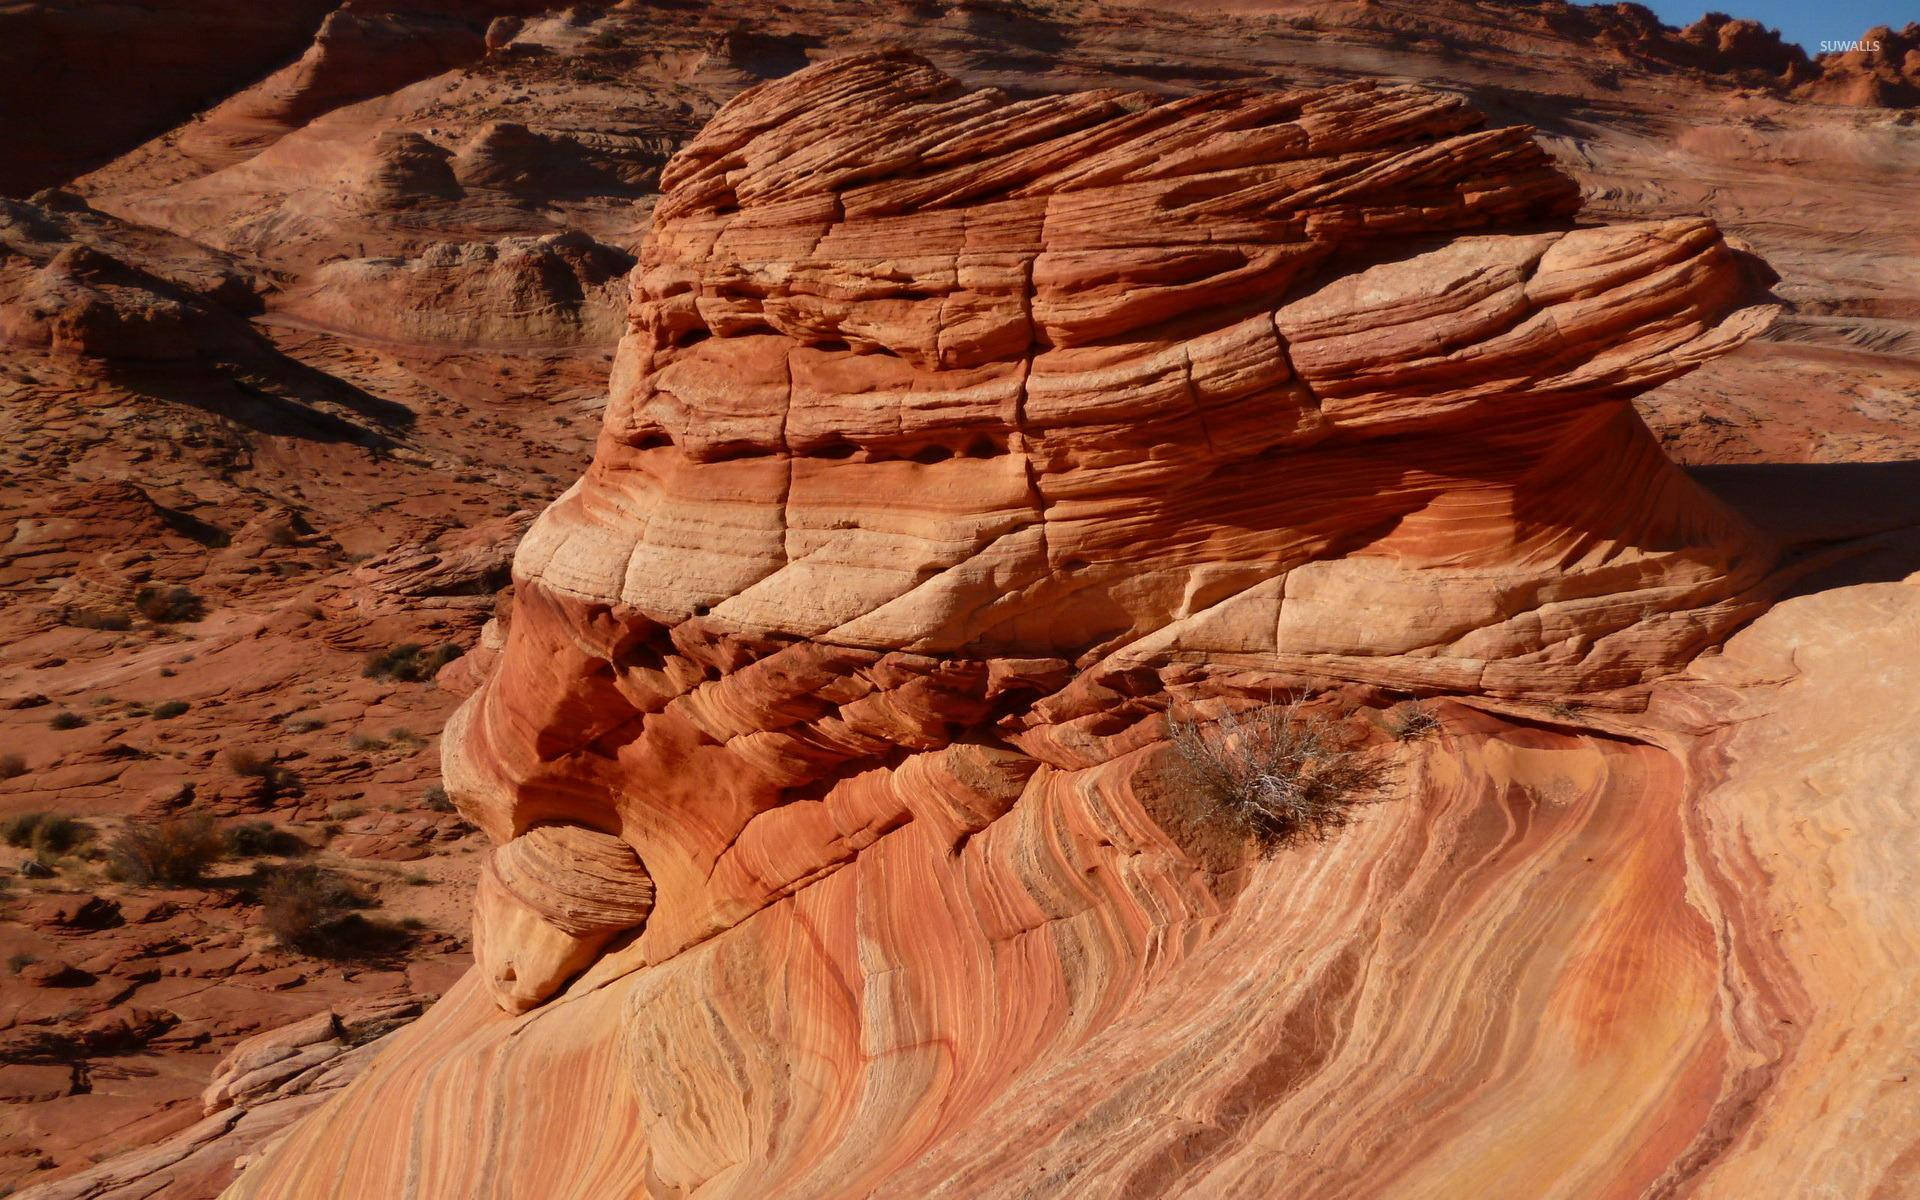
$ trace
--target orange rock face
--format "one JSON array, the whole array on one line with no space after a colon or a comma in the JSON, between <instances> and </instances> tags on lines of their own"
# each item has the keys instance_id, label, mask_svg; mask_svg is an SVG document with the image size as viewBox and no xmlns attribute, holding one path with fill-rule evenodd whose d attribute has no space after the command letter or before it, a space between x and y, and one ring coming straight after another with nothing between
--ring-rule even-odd
<instances>
[{"instance_id":1,"label":"orange rock face","mask_svg":"<svg viewBox=\"0 0 1920 1200\"><path fill-rule=\"evenodd\" d=\"M1216 712L1307 684L1543 702L1584 692L1643 707L1656 681L1757 611L1774 550L1669 464L1627 402L1759 331L1758 276L1703 219L1571 228L1578 193L1522 129L1485 130L1464 102L1410 86L1215 93L1174 101L1114 90L1027 100L967 89L912 55L844 57L742 94L666 167L595 463L521 543L512 613L496 670L447 728L445 776L458 805L499 843L476 902L476 971L355 1083L239 1179L235 1197L523 1195L1267 1195L1282 1176L1310 1195L1635 1195L1685 1177L1735 1117L1719 1083L1758 1043L1722 1022L1724 944L1691 895L1689 834L1671 807L1687 768L1654 746L1587 740L1448 706L1443 739L1368 751L1396 761L1403 799L1314 854L1261 861L1209 826L1169 772L1168 709Z\"/></svg>"}]
</instances>

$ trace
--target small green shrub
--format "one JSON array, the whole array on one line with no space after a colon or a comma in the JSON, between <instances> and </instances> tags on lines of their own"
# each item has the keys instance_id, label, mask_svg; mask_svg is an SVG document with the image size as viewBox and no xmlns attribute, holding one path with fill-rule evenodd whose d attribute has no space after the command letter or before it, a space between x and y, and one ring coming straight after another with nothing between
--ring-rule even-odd
<instances>
[{"instance_id":1,"label":"small green shrub","mask_svg":"<svg viewBox=\"0 0 1920 1200\"><path fill-rule=\"evenodd\" d=\"M25 774L28 769L24 758L17 754L8 753L0 756L0 780L13 779Z\"/></svg>"},{"instance_id":2,"label":"small green shrub","mask_svg":"<svg viewBox=\"0 0 1920 1200\"><path fill-rule=\"evenodd\" d=\"M206 816L130 822L107 846L108 873L115 879L138 884L188 885L198 882L208 867L222 858L226 849L226 840Z\"/></svg>"},{"instance_id":3,"label":"small green shrub","mask_svg":"<svg viewBox=\"0 0 1920 1200\"><path fill-rule=\"evenodd\" d=\"M204 603L194 592L183 586L155 586L142 587L135 595L135 608L144 618L157 623L171 623L197 621L205 615Z\"/></svg>"},{"instance_id":4,"label":"small green shrub","mask_svg":"<svg viewBox=\"0 0 1920 1200\"><path fill-rule=\"evenodd\" d=\"M441 813L451 813L457 811L456 806L452 802L444 786L434 784L423 793L423 802L430 811Z\"/></svg>"},{"instance_id":5,"label":"small green shrub","mask_svg":"<svg viewBox=\"0 0 1920 1200\"><path fill-rule=\"evenodd\" d=\"M161 702L152 708L150 715L156 719L167 720L173 719L187 712L191 707L188 702L176 700Z\"/></svg>"},{"instance_id":6,"label":"small green shrub","mask_svg":"<svg viewBox=\"0 0 1920 1200\"><path fill-rule=\"evenodd\" d=\"M50 728L63 731L75 729L88 724L87 718L69 710L63 710L54 714L49 721Z\"/></svg>"},{"instance_id":7,"label":"small green shrub","mask_svg":"<svg viewBox=\"0 0 1920 1200\"><path fill-rule=\"evenodd\" d=\"M381 651L373 652L366 657L363 674L369 678L410 682L422 682L431 679L442 668L462 655L461 648L446 642L429 650L418 643L403 643Z\"/></svg>"}]
</instances>

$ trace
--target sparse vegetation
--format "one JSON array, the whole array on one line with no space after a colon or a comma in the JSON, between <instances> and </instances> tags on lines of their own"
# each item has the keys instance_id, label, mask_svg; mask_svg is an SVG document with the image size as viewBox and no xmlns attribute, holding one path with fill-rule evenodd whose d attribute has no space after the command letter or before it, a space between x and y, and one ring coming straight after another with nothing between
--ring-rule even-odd
<instances>
[{"instance_id":1,"label":"sparse vegetation","mask_svg":"<svg viewBox=\"0 0 1920 1200\"><path fill-rule=\"evenodd\" d=\"M297 793L300 789L300 779L294 771L278 763L272 753L245 747L233 747L223 755L227 764L239 777L259 779L263 797L270 798L281 795Z\"/></svg>"},{"instance_id":2,"label":"sparse vegetation","mask_svg":"<svg viewBox=\"0 0 1920 1200\"><path fill-rule=\"evenodd\" d=\"M430 811L441 813L451 813L457 811L456 806L452 803L444 786L434 785L425 790L423 794L423 802Z\"/></svg>"},{"instance_id":3,"label":"sparse vegetation","mask_svg":"<svg viewBox=\"0 0 1920 1200\"><path fill-rule=\"evenodd\" d=\"M1379 799L1392 778L1390 766L1342 743L1337 726L1325 717L1305 712L1299 702L1225 716L1212 724L1179 715L1168 718L1175 753L1175 780L1210 816L1255 842L1265 854L1302 840L1322 840L1352 821L1355 807Z\"/></svg>"},{"instance_id":4,"label":"sparse vegetation","mask_svg":"<svg viewBox=\"0 0 1920 1200\"><path fill-rule=\"evenodd\" d=\"M62 622L74 627L105 631L124 632L132 628L132 620L128 613L69 607L62 612Z\"/></svg>"},{"instance_id":5,"label":"sparse vegetation","mask_svg":"<svg viewBox=\"0 0 1920 1200\"><path fill-rule=\"evenodd\" d=\"M1575 721L1579 719L1581 711L1581 706L1578 702L1565 700L1557 700L1547 706L1547 713L1556 720L1565 721Z\"/></svg>"},{"instance_id":6,"label":"sparse vegetation","mask_svg":"<svg viewBox=\"0 0 1920 1200\"><path fill-rule=\"evenodd\" d=\"M144 618L157 623L170 623L196 621L205 615L205 606L201 599L186 586L158 586L142 587L135 595L135 608Z\"/></svg>"},{"instance_id":7,"label":"sparse vegetation","mask_svg":"<svg viewBox=\"0 0 1920 1200\"><path fill-rule=\"evenodd\" d=\"M0 829L0 834L10 846L31 850L40 861L47 862L91 840L94 835L93 828L82 821L62 815L43 812L29 812L9 818Z\"/></svg>"},{"instance_id":8,"label":"sparse vegetation","mask_svg":"<svg viewBox=\"0 0 1920 1200\"><path fill-rule=\"evenodd\" d=\"M357 752L368 752L385 748L386 744L381 738L362 733L356 733L349 738L348 744L350 749Z\"/></svg>"},{"instance_id":9,"label":"sparse vegetation","mask_svg":"<svg viewBox=\"0 0 1920 1200\"><path fill-rule=\"evenodd\" d=\"M24 758L17 754L9 753L0 756L0 780L13 779L25 774L28 769Z\"/></svg>"},{"instance_id":10,"label":"sparse vegetation","mask_svg":"<svg viewBox=\"0 0 1920 1200\"><path fill-rule=\"evenodd\" d=\"M175 718L187 712L191 707L188 702L176 700L163 702L153 707L150 714L155 719L167 720Z\"/></svg>"},{"instance_id":11,"label":"sparse vegetation","mask_svg":"<svg viewBox=\"0 0 1920 1200\"><path fill-rule=\"evenodd\" d=\"M1409 705L1390 718L1388 724L1389 730L1396 739L1402 741L1417 741L1436 733L1441 727L1440 719L1429 709L1416 705Z\"/></svg>"},{"instance_id":12,"label":"sparse vegetation","mask_svg":"<svg viewBox=\"0 0 1920 1200\"><path fill-rule=\"evenodd\" d=\"M117 879L138 884L188 885L199 882L206 869L224 856L227 842L208 817L200 816L131 822L107 845L108 874Z\"/></svg>"},{"instance_id":13,"label":"sparse vegetation","mask_svg":"<svg viewBox=\"0 0 1920 1200\"><path fill-rule=\"evenodd\" d=\"M282 723L282 728L291 733L305 733L314 731L324 727L325 721L309 716L287 717Z\"/></svg>"},{"instance_id":14,"label":"sparse vegetation","mask_svg":"<svg viewBox=\"0 0 1920 1200\"><path fill-rule=\"evenodd\" d=\"M272 756L250 748L234 747L226 751L224 757L227 764L235 773L244 777L263 778L270 772L274 764Z\"/></svg>"},{"instance_id":15,"label":"sparse vegetation","mask_svg":"<svg viewBox=\"0 0 1920 1200\"><path fill-rule=\"evenodd\" d=\"M417 871L408 873L402 877L402 881L409 886L427 886L433 883L432 877Z\"/></svg>"},{"instance_id":16,"label":"sparse vegetation","mask_svg":"<svg viewBox=\"0 0 1920 1200\"><path fill-rule=\"evenodd\" d=\"M461 648L450 643L444 643L429 649L418 643L403 643L384 650L371 653L366 657L363 674L369 678L410 682L421 682L432 679L439 670L462 655Z\"/></svg>"},{"instance_id":17,"label":"sparse vegetation","mask_svg":"<svg viewBox=\"0 0 1920 1200\"><path fill-rule=\"evenodd\" d=\"M312 848L300 837L267 821L251 821L229 828L226 832L227 854L237 858L256 858L265 856L288 857L305 853Z\"/></svg>"},{"instance_id":18,"label":"sparse vegetation","mask_svg":"<svg viewBox=\"0 0 1920 1200\"><path fill-rule=\"evenodd\" d=\"M69 710L61 710L53 715L49 721L50 728L61 731L70 730L84 726L88 723L85 717Z\"/></svg>"},{"instance_id":19,"label":"sparse vegetation","mask_svg":"<svg viewBox=\"0 0 1920 1200\"><path fill-rule=\"evenodd\" d=\"M370 906L373 901L339 874L316 866L302 865L278 870L262 890L262 922L282 946L313 956L329 958L376 958L394 953L411 939L410 932L390 924L366 918L360 911Z\"/></svg>"}]
</instances>

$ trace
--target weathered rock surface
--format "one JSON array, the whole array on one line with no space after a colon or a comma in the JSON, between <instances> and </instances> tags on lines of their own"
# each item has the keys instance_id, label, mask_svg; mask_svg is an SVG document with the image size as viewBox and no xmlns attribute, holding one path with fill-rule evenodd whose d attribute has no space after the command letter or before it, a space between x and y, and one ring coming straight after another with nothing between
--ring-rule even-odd
<instances>
[{"instance_id":1,"label":"weathered rock surface","mask_svg":"<svg viewBox=\"0 0 1920 1200\"><path fill-rule=\"evenodd\" d=\"M128 818L208 813L225 825L270 819L379 898L383 920L425 919L429 931L404 969L413 989L437 992L467 958L440 930L465 930L471 886L488 854L445 804L437 782L438 728L506 650L512 591L497 604L483 594L504 568L518 524L580 474L605 398L617 288L598 288L577 322L544 291L516 326L476 305L424 303L455 271L416 271L435 246L496 247L578 230L605 246L634 247L664 167L730 96L757 82L851 51L911 45L971 88L997 86L1022 99L1108 89L1160 97L1239 86L1430 83L1466 97L1497 126L1526 121L1587 201L1583 225L1691 222L1702 213L1780 271L1777 294L1795 307L1767 333L1633 401L1665 446L1790 553L1860 551L1820 579L1895 581L1919 565L1915 476L1901 464L1920 455L1920 150L1910 115L1874 105L1900 103L1881 90L1839 108L1821 87L1847 76L1834 58L1802 61L1752 22L1709 17L1684 31L1661 26L1645 9L1417 0L1095 5L1080 0L874 5L866 0L809 0L757 10L689 2L570 6L404 0L228 12L219 2L16 6L0 18L1 174L20 189L68 183L32 198L30 222L0 214L1 273L26 280L81 243L234 316L268 310L248 355L139 358L0 345L0 760L23 759L25 774L0 780L0 813L73 812L106 839ZM17 976L0 972L0 1042L56 1058L0 1063L0 1190L89 1168L128 1146L151 1146L200 1120L209 1071L239 1037L325 1005L337 1009L399 985L399 964L374 970L269 950L252 907L212 903L269 866L246 860L223 867L209 889L159 895L102 879L83 853L51 864L0 847L0 869L10 872L12 907L0 916L0 958L35 957ZM1857 1006L1810 983L1832 1019L1820 1025L1863 1090L1831 1090L1810 1068L1782 1078L1800 1097L1755 1102L1806 1123L1841 1194L1910 1191L1895 1167L1898 1088L1865 1067L1905 1052L1877 1032L1869 1005L1899 1004L1902 980L1870 938L1847 938L1853 892L1831 886L1800 843L1771 859L1755 851L1802 906L1822 906L1821 978L1860 981ZM1464 822L1408 825L1449 882L1484 827L1537 822L1552 804L1531 804L1510 783L1546 796L1572 795L1536 767L1618 756L1622 736L1691 757L1698 722L1655 700L1649 729L1629 725L1630 693L1544 708L1466 694L1536 728L1448 712L1448 737L1474 745L1501 740L1520 749L1487 776ZM728 859L714 893L789 898L746 917L650 915L660 928L713 924L712 944L802 909L821 863L856 868L912 826L877 835L904 805L874 791L816 800L806 785ZM804 773L849 752L899 745L892 714L924 714L911 672L845 683L837 661L807 668L817 690L881 695L847 720L773 717L788 740L738 737L718 760L702 741L682 755L677 717L659 722L669 761L719 777L744 753ZM967 840L962 857L992 842L1032 757L998 729L951 753L914 817ZM1082 1124L1089 1137L1119 1121L1157 1121L1200 1145L1208 1088L1169 1066L1162 1107L1135 1111L1100 1060L1075 1063L1068 1081L1109 1106ZM1175 682L1112 672L1103 715L1049 734L1049 759L1135 719L1131 706L1156 711ZM982 660L1000 665L985 724L944 723L965 738L1076 674L1076 662ZM1388 1004L1424 1031L1510 977L1464 966L1440 988L1401 992ZM1427 1117L1391 1129L1422 1145L1471 1123L1433 1081L1472 1078L1470 1069L1419 1067L1424 1081L1407 1105ZM789 955L674 986L776 1026L779 1013L751 1011L738 997L783 981ZM857 994L918 996L924 971L895 971L885 947L832 961ZM428 682L380 681L364 675L370 656L449 644L467 651ZM1528 880L1517 906L1553 909L1537 874L1553 881L1591 868L1517 839L1517 858L1497 859ZM550 768L562 820L605 812L611 788L582 787L595 748ZM761 785L669 788L667 802L727 809L713 833L689 838L719 845ZM1223 1004L1272 971L1265 932L1236 923ZM1692 614L1667 631L1624 612L1617 644L1649 659L1696 643ZM143 587L190 587L205 618L173 624L128 613ZM299 790L274 794L228 768L231 746L271 752ZM1456 891L1352 900L1390 910L1388 924L1459 908ZM997 1127L1051 1138L1053 1082L1020 1094L1030 1106ZM1639 838L1648 805L1633 798L1628 771L1594 799L1634 823L1601 828ZM663 656L675 688L739 666L737 655ZM764 723L763 684L711 689L733 722ZM1084 864L1126 874L1141 858L1087 859L1031 875L1050 897ZM883 891L927 911L950 911L888 874L851 906L858 915ZM1503 963L1523 952L1489 925L1447 924ZM333 324L286 311L324 273ZM1858 727L1870 731L1898 702L1863 680ZM1889 872L1841 873L1863 881L1859 912L1886 906ZM953 1154L1028 1160L1009 1136L985 1148L957 1139ZM1506 1025L1520 1037L1563 1029L1531 1005ZM162 1195L205 1198L218 1174L172 1179ZM84 177L70 176L192 112L195 117ZM937 856L908 859L911 874L956 893ZM534 596L522 615L553 628L578 618ZM1828 693L1822 721L1853 721L1846 683ZM1332 1104L1349 1103L1380 1077L1357 1065ZM1370 877L1383 868L1330 847L1333 870ZM1784 644L1813 608L1796 602L1771 627ZM1047 922L1007 943L1026 955L1063 925ZM1745 743L1740 770L1762 779L1769 748ZM1868 51L1871 74L1897 80L1903 59ZM1864 1113L1852 1135L1830 1136L1827 1112ZM1304 962L1324 955L1311 930L1288 935ZM1165 993L1208 1023L1203 991ZM1147 818L1180 830L1179 808L1154 800ZM1203 1062L1239 1062L1240 1044L1209 1044ZM1661 907L1627 888L1623 921ZM1103 1055L1135 1061L1126 1033L1102 1041ZM493 268L460 267L460 286L492 285ZM846 1070L893 1094L885 1066ZM1290 899L1259 918L1300 929ZM1281 861L1282 876L1320 863L1319 851ZM1768 980L1806 949L1768 954ZM1333 881L1300 902L1347 902ZM1844 649L1846 609L1833 630L1808 631ZM1581 955L1561 956L1567 980L1590 970ZM1716 1131L1740 1127L1739 1105L1714 1117ZM1491 527L1449 509L1447 521L1467 532ZM1291 580L1342 564L1330 557L1293 570ZM1729 1061L1770 1063L1772 1051L1739 1050ZM763 1060L767 1078L814 1078ZM1013 1007L1011 1029L1052 998ZM1660 803L1685 805L1676 785L1658 784ZM1077 974L1109 955L1062 959ZM608 943L612 961L630 953L626 933ZM1556 665L1544 696L1572 684ZM1873 652L1899 670L1897 642ZM812 813L804 837L781 823ZM1689 862L1716 853L1694 836ZM1577 1137L1591 1142L1595 1123L1583 1114Z\"/></svg>"},{"instance_id":2,"label":"weathered rock surface","mask_svg":"<svg viewBox=\"0 0 1920 1200\"><path fill-rule=\"evenodd\" d=\"M391 341L475 349L604 344L618 339L624 325L625 275L634 264L631 256L576 232L533 238L508 238L496 243L438 244L414 259L352 259L319 268L278 307L288 315L332 331Z\"/></svg>"},{"instance_id":3,"label":"weathered rock surface","mask_svg":"<svg viewBox=\"0 0 1920 1200\"><path fill-rule=\"evenodd\" d=\"M455 801L500 844L475 906L478 970L352 1087L243 1175L232 1196L464 1195L553 1183L605 1195L1265 1195L1282 1175L1310 1195L1630 1195L1750 1170L1727 1146L1775 1096L1728 1064L1766 1056L1778 1034L1721 1017L1762 1002L1724 963L1757 930L1690 884L1689 863L1730 849L1684 816L1688 767L1655 739L1604 741L1447 705L1440 737L1395 748L1405 797L1327 847L1262 862L1215 833L1168 769L1167 709L1219 712L1304 679L1350 681L1328 708L1365 704L1378 687L1459 694L1541 717L1578 694L1628 714L1696 694L1664 677L1760 608L1771 543L1671 467L1626 401L1759 332L1755 275L1703 220L1566 229L1574 190L1521 131L1483 132L1465 105L1415 88L1224 93L1171 102L1110 91L1023 101L967 90L911 55L839 59L739 97L666 168L595 464L523 541L501 665L449 725L445 770ZM541 1105L500 1105L506 1089L541 1089ZM603 951L580 938L646 923Z\"/></svg>"},{"instance_id":4,"label":"weathered rock surface","mask_svg":"<svg viewBox=\"0 0 1920 1200\"><path fill-rule=\"evenodd\" d=\"M502 1009L519 1014L545 1001L589 964L615 935L643 925L653 905L652 883L629 846L617 837L575 826L539 826L499 847L482 870L475 902L475 951L479 970Z\"/></svg>"},{"instance_id":5,"label":"weathered rock surface","mask_svg":"<svg viewBox=\"0 0 1920 1200\"><path fill-rule=\"evenodd\" d=\"M141 1151L115 1157L93 1168L16 1194L23 1200L169 1200L218 1192L255 1151L357 1076L379 1055L390 1033L417 1018L424 1006L417 1000L379 1000L346 1008L340 1015L330 1009L241 1041L218 1063L204 1098L205 1118Z\"/></svg>"}]
</instances>

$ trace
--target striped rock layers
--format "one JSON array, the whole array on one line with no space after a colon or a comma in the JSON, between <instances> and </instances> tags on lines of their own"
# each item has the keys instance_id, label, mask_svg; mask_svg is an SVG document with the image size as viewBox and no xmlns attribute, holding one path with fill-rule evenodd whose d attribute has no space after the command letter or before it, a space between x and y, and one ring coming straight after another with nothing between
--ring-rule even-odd
<instances>
[{"instance_id":1,"label":"striped rock layers","mask_svg":"<svg viewBox=\"0 0 1920 1200\"><path fill-rule=\"evenodd\" d=\"M497 670L448 727L446 782L464 811L501 844L478 905L480 972L373 1071L235 1185L238 1196L1045 1194L1182 1103L1247 1111L1306 1079L1348 1022L1371 939L1416 962L1411 925L1333 881L1378 857L1417 904L1442 901L1460 853L1562 855L1633 812L1601 798L1608 781L1646 804L1678 775L1664 756L1483 735L1451 760L1409 762L1458 838L1429 840L1420 808L1338 844L1335 876L1287 879L1193 833L1166 773L1165 710L1305 678L1522 699L1643 686L1753 614L1772 551L1668 463L1627 401L1761 329L1751 273L1705 220L1572 229L1578 194L1523 129L1488 130L1461 100L1410 87L1215 93L1173 100L1111 90L1022 100L966 88L909 54L869 54L823 64L740 95L665 170L595 462L529 532L516 561L517 599ZM1613 858L1556 917L1570 938L1643 883L1658 890L1661 936L1687 987L1712 989L1711 946L1678 887L1676 842ZM1662 1123L1702 1118L1621 1060L1615 1155L1542 1167L1649 1184L1667 1161L1643 1146ZM1029 1074L1068 1094L1078 1055L1107 1038L1101 1099L1074 1111L1076 1159L1058 1163L1008 1131L1052 1129L1013 1085ZM1637 1044L1660 997L1624 989L1622 1022L1592 1043L1607 1055L1671 1055L1710 1072L1718 1043L1682 1021ZM1494 833L1512 788L1551 766L1565 810L1511 844ZM1113 1166L1098 1194L1151 1195L1187 1187L1182 1152L1159 1142L1149 1158ZM1550 945L1511 968L1543 1005L1565 980ZM1502 1096L1518 1108L1589 1103L1580 1082ZM1257 1193L1265 1161L1244 1163L1203 1194ZM1504 1086L1462 1040L1462 1089ZM1405 1169L1459 1182L1420 1145L1404 1144ZM1297 1060L1244 1061L1240 1039L1286 1046ZM1522 874L1483 881L1501 921ZM1193 1162L1225 1143L1195 1114ZM1338 931L1310 908L1360 904ZM1232 1004L1255 963L1272 977Z\"/></svg>"}]
</instances>

